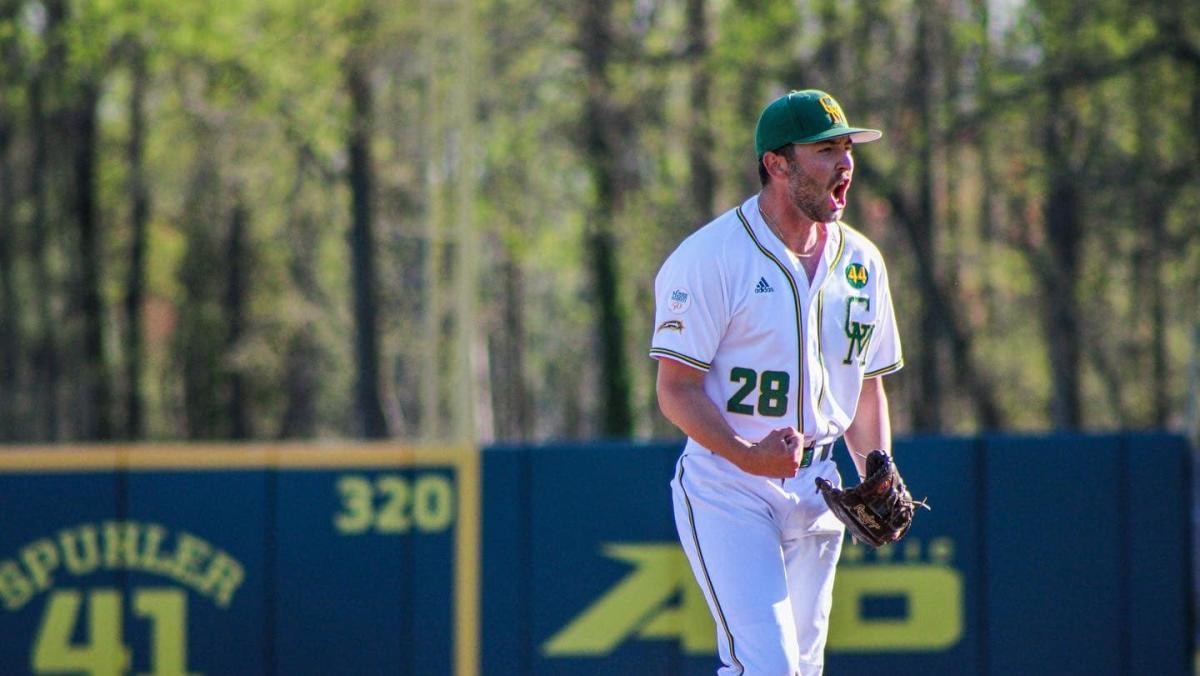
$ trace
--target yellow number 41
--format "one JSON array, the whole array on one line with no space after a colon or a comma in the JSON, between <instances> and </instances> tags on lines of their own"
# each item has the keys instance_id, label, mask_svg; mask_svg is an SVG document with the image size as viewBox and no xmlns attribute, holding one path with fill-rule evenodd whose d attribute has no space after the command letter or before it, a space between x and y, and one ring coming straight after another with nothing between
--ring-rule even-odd
<instances>
[{"instance_id":1,"label":"yellow number 41","mask_svg":"<svg viewBox=\"0 0 1200 676\"><path fill-rule=\"evenodd\" d=\"M50 595L33 647L31 659L32 671L37 674L82 673L92 676L120 676L128 672L131 660L130 651L123 643L123 604L121 591L109 588L101 588L87 592L87 642L73 645L72 639L83 601L83 593L77 590L57 590ZM152 671L144 676L201 676L186 669L186 594L182 589L162 588L135 589L132 595L134 615L151 621Z\"/></svg>"}]
</instances>

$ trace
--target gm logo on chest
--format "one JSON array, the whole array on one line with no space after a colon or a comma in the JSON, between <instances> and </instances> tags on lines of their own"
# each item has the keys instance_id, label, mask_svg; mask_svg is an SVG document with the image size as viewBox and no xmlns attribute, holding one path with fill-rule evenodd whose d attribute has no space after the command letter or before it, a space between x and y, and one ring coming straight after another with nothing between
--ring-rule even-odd
<instances>
[{"instance_id":1,"label":"gm logo on chest","mask_svg":"<svg viewBox=\"0 0 1200 676\"><path fill-rule=\"evenodd\" d=\"M871 304L869 297L851 296L847 300L844 330L848 340L848 350L843 364L849 365L856 360L864 364L866 359L866 350L875 329L874 322L860 322L852 319L856 305L862 305L862 313L869 313Z\"/></svg>"}]
</instances>

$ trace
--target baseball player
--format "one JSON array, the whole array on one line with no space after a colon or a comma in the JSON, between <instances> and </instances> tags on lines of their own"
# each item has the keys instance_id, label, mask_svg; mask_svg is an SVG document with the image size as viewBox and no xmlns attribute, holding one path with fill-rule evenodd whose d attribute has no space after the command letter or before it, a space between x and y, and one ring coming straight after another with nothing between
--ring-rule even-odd
<instances>
[{"instance_id":1,"label":"baseball player","mask_svg":"<svg viewBox=\"0 0 1200 676\"><path fill-rule=\"evenodd\" d=\"M770 103L762 112L754 134L762 191L690 235L665 261L656 279L656 319L650 355L658 360L657 395L662 412L689 436L671 481L676 524L682 545L716 622L721 675L805 676L822 673L835 567L840 553L844 528L813 487L818 476L842 486L829 446L843 435L862 476L864 456L873 448L890 452L891 438L888 405L881 376L900 370L902 358L884 262L868 238L841 222L853 173L853 145L881 138L881 131L850 127L841 106L826 92L796 90Z\"/></svg>"}]
</instances>

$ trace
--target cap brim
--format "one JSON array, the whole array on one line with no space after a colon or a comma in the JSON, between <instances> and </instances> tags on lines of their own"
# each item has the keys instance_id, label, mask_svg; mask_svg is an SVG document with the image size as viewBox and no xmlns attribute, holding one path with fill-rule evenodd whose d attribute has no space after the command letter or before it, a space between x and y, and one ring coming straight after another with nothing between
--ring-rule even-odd
<instances>
[{"instance_id":1,"label":"cap brim","mask_svg":"<svg viewBox=\"0 0 1200 676\"><path fill-rule=\"evenodd\" d=\"M882 137L882 132L878 130L859 128L834 128L810 137L794 140L793 143L803 144L810 143L814 143L844 136L849 136L854 143L863 143L875 141Z\"/></svg>"}]
</instances>

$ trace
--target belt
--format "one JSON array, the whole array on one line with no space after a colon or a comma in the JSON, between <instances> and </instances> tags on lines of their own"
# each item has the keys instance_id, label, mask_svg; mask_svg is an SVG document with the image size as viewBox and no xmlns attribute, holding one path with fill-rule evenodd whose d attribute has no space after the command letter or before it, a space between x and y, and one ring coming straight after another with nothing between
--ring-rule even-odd
<instances>
[{"instance_id":1,"label":"belt","mask_svg":"<svg viewBox=\"0 0 1200 676\"><path fill-rule=\"evenodd\" d=\"M809 467L815 457L819 461L823 462L829 459L833 443L822 444L814 444L804 447L800 464L801 469ZM711 455L718 455L717 453L706 448Z\"/></svg>"},{"instance_id":2,"label":"belt","mask_svg":"<svg viewBox=\"0 0 1200 676\"><path fill-rule=\"evenodd\" d=\"M815 458L822 462L828 460L832 446L831 442L826 444L814 444L805 447L801 458L800 467L805 468L810 466Z\"/></svg>"}]
</instances>

